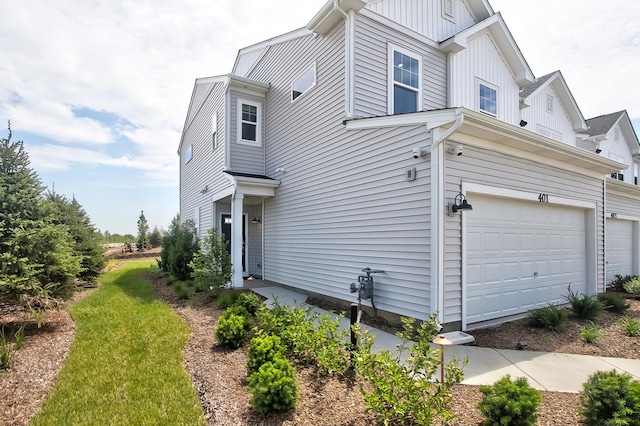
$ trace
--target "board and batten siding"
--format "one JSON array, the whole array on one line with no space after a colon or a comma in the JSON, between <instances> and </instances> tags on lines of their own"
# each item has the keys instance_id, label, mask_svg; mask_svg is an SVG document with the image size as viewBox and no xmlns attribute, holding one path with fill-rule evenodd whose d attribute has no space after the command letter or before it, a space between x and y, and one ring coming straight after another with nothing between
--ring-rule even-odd
<instances>
[{"instance_id":1,"label":"board and batten siding","mask_svg":"<svg viewBox=\"0 0 640 426\"><path fill-rule=\"evenodd\" d=\"M465 29L470 27L476 23L473 17L461 0L453 0L454 20L443 18L442 0L382 0L366 4L366 8L402 25L437 41L442 41Z\"/></svg>"},{"instance_id":2,"label":"board and batten siding","mask_svg":"<svg viewBox=\"0 0 640 426\"><path fill-rule=\"evenodd\" d=\"M603 204L604 184L602 179L595 178L573 172L560 170L531 160L516 158L494 151L468 146L464 146L464 155L455 158L450 156L445 160L445 200L452 201L461 190L462 182L473 183L519 191L549 194L549 197L560 197L596 203L597 279L597 291L603 291L604 275L604 217ZM462 215L445 218L445 231L444 323L458 322L462 320L462 262ZM473 205L473 194L467 194L468 202ZM588 258L586 267L590 267Z\"/></svg>"},{"instance_id":3,"label":"board and batten siding","mask_svg":"<svg viewBox=\"0 0 640 426\"><path fill-rule=\"evenodd\" d=\"M389 43L422 55L423 91L423 110L446 108L446 86L447 70L446 55L435 48L392 28L384 26L374 20L358 14L356 18L355 79L355 115L361 117L382 116L387 114L388 108L388 89L389 85L388 66L389 60L388 55Z\"/></svg>"},{"instance_id":4,"label":"board and batten siding","mask_svg":"<svg viewBox=\"0 0 640 426\"><path fill-rule=\"evenodd\" d=\"M552 85L548 85L542 90L541 90L529 100L530 106L526 108L522 109L522 118L528 123L526 129L560 141L572 146L576 146L576 133L573 128L573 125L557 94ZM552 112L547 109L547 97L552 96L553 102ZM552 131L551 135L540 131L538 126L541 126ZM557 134L552 133L557 131Z\"/></svg>"},{"instance_id":5,"label":"board and batten siding","mask_svg":"<svg viewBox=\"0 0 640 426\"><path fill-rule=\"evenodd\" d=\"M273 46L252 72L251 78L272 83L267 98L267 174L281 181L275 197L266 199L263 221L265 254L264 278L281 284L348 301L355 301L357 296L349 291L349 284L355 281L363 268L381 269L387 272L375 276L374 303L378 309L418 318L427 318L430 304L429 285L429 177L428 162L412 159L413 147L425 145L427 136L423 126L347 132L344 125L344 28L339 26L325 37L306 37ZM290 97L290 83L313 61L317 67L317 86L292 103ZM417 167L417 180L405 181L405 170L410 167ZM283 167L287 172L276 173L274 169Z\"/></svg>"},{"instance_id":6,"label":"board and batten siding","mask_svg":"<svg viewBox=\"0 0 640 426\"><path fill-rule=\"evenodd\" d=\"M198 109L189 123L185 131L182 149L186 149L190 144L192 148L192 159L185 165L182 157L180 161L180 209L181 221L194 220L194 209L200 207L200 229L205 231L212 226L212 207L210 198L212 194L227 188L230 184L229 180L223 175L225 141L226 133L224 111L226 86L222 83L217 83L212 86ZM213 150L212 127L212 117L217 113L217 147ZM205 193L200 192L206 185L207 189Z\"/></svg>"},{"instance_id":7,"label":"board and batten siding","mask_svg":"<svg viewBox=\"0 0 640 426\"><path fill-rule=\"evenodd\" d=\"M450 62L452 81L448 84L451 95L452 107L464 106L479 112L479 83L484 82L497 88L497 119L513 124L518 124L520 120L519 97L519 87L515 80L512 72L505 62L488 31L484 31L476 38L468 43L467 48L451 55L452 58Z\"/></svg>"},{"instance_id":8,"label":"board and batten siding","mask_svg":"<svg viewBox=\"0 0 640 426\"><path fill-rule=\"evenodd\" d=\"M230 149L230 166L232 171L260 175L264 175L265 171L265 100L261 97L231 90L230 93L230 133L231 138ZM238 123L240 119L238 112L238 99L257 103L261 105L260 110L260 114L261 146L256 146L239 143L238 141L240 137L239 132Z\"/></svg>"}]
</instances>

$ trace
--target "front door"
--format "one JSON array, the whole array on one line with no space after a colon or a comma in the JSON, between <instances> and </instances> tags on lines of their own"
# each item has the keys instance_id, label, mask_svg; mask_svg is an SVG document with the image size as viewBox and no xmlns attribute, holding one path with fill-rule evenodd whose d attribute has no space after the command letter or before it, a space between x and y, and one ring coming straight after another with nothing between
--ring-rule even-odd
<instances>
[{"instance_id":1,"label":"front door","mask_svg":"<svg viewBox=\"0 0 640 426\"><path fill-rule=\"evenodd\" d=\"M227 250L231 256L231 252L232 254L231 240L232 218L230 214L221 214L221 229L227 243ZM246 262L246 252L245 248L246 244L246 222L243 214L242 239L242 264L243 270L245 274L247 273Z\"/></svg>"}]
</instances>

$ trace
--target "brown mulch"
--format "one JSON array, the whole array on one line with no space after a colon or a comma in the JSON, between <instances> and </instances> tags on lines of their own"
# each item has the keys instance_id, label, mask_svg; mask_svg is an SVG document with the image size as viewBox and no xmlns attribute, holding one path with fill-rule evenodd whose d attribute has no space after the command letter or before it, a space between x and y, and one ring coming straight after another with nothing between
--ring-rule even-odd
<instances>
[{"instance_id":1,"label":"brown mulch","mask_svg":"<svg viewBox=\"0 0 640 426\"><path fill-rule=\"evenodd\" d=\"M192 334L184 350L184 365L198 392L209 425L310 425L315 426L328 425L361 426L375 424L373 415L365 413L366 408L359 390L360 382L355 377L339 378L321 376L312 368L296 365L301 397L298 407L293 411L261 418L252 410L246 386L246 345L238 350L230 350L219 346L214 337L215 327L222 312L201 293L186 301L177 299L171 288L156 279L154 286L157 296L168 303L190 326ZM46 324L40 328L30 325L23 347L17 353L15 362L9 371L0 372L0 398L3 402L3 408L0 412L0 425L25 425L36 415L62 366L74 336L75 325L68 311L70 303L61 308L47 313ZM603 340L597 345L582 345L573 324L562 333L538 332L527 327L523 320L512 322L490 330L477 330L473 332L479 345L500 348L513 348L517 340L524 338L528 343L528 349L638 358L640 338L626 338L616 324L620 316L604 313L595 322L603 331ZM539 410L539 425L580 425L578 394L543 392L543 400ZM458 417L452 425L479 425L483 418L476 407L481 397L477 386L458 385L454 389L454 400L451 408ZM25 319L0 310L0 325L13 325ZM640 302L631 300L632 306L628 313L632 317L640 318ZM92 290L87 290L75 296L76 302Z\"/></svg>"}]
</instances>

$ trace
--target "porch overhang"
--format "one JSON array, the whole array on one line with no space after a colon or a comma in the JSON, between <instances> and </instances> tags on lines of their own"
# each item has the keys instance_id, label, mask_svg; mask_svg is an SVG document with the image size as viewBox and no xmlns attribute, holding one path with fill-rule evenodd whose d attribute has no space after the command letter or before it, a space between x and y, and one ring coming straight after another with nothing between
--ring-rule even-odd
<instances>
[{"instance_id":1,"label":"porch overhang","mask_svg":"<svg viewBox=\"0 0 640 426\"><path fill-rule=\"evenodd\" d=\"M280 186L280 181L267 176L229 171L225 171L224 173L231 183L233 188L232 193L239 194L249 197L264 197L266 198L275 196L276 188Z\"/></svg>"}]
</instances>

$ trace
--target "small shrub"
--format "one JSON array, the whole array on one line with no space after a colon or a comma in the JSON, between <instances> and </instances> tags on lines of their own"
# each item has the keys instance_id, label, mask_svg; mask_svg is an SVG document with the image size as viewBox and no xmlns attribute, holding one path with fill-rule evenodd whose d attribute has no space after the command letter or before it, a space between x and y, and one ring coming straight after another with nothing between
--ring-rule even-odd
<instances>
[{"instance_id":1,"label":"small shrub","mask_svg":"<svg viewBox=\"0 0 640 426\"><path fill-rule=\"evenodd\" d=\"M173 288L174 292L178 297L180 299L187 299L189 295L189 290L188 288L184 286L183 282L179 281L177 281L173 283Z\"/></svg>"},{"instance_id":2,"label":"small shrub","mask_svg":"<svg viewBox=\"0 0 640 426\"><path fill-rule=\"evenodd\" d=\"M625 332L628 337L635 337L640 336L640 320L629 317L624 317L620 322L621 325Z\"/></svg>"},{"instance_id":3,"label":"small shrub","mask_svg":"<svg viewBox=\"0 0 640 426\"><path fill-rule=\"evenodd\" d=\"M613 370L607 372L599 371L591 375L587 382L583 384L583 389L580 395L581 404L580 411L586 426L638 425L640 413L640 383L632 381L631 374L620 374Z\"/></svg>"},{"instance_id":4,"label":"small shrub","mask_svg":"<svg viewBox=\"0 0 640 426\"><path fill-rule=\"evenodd\" d=\"M479 389L483 395L482 399L478 405L479 409L485 418L483 424L487 426L492 425L501 425L505 426L516 425L520 426L529 425L534 425L538 417L537 410L542 398L541 393L529 385L526 378L520 377L513 382L508 374L492 385L480 386Z\"/></svg>"},{"instance_id":5,"label":"small shrub","mask_svg":"<svg viewBox=\"0 0 640 426\"><path fill-rule=\"evenodd\" d=\"M169 286L170 285L174 284L179 279L172 275L169 275L169 276L165 278L165 284Z\"/></svg>"},{"instance_id":6,"label":"small shrub","mask_svg":"<svg viewBox=\"0 0 640 426\"><path fill-rule=\"evenodd\" d=\"M247 380L252 406L263 416L271 412L278 411L285 411L294 408L297 404L299 396L297 382L295 374L295 369L287 359L281 357L265 363L255 372L249 376Z\"/></svg>"},{"instance_id":7,"label":"small shrub","mask_svg":"<svg viewBox=\"0 0 640 426\"><path fill-rule=\"evenodd\" d=\"M10 342L9 342L7 337L5 333L4 326L0 331L0 370L7 370L13 361L14 357L14 352Z\"/></svg>"},{"instance_id":8,"label":"small shrub","mask_svg":"<svg viewBox=\"0 0 640 426\"><path fill-rule=\"evenodd\" d=\"M217 302L217 307L220 309L226 309L234 305L239 297L239 293L235 291L228 291L218 297Z\"/></svg>"},{"instance_id":9,"label":"small shrub","mask_svg":"<svg viewBox=\"0 0 640 426\"><path fill-rule=\"evenodd\" d=\"M244 327L248 330L250 329L253 322L253 318L251 314L242 306L233 306L229 308L228 307L222 317L228 317L232 315L241 316L244 320Z\"/></svg>"},{"instance_id":10,"label":"small shrub","mask_svg":"<svg viewBox=\"0 0 640 426\"><path fill-rule=\"evenodd\" d=\"M599 328L591 321L591 327L580 327L580 332L581 338L584 342L589 344L594 343L601 337L601 332Z\"/></svg>"},{"instance_id":11,"label":"small shrub","mask_svg":"<svg viewBox=\"0 0 640 426\"><path fill-rule=\"evenodd\" d=\"M235 303L238 305L243 306L251 315L255 316L258 309L262 304L262 301L258 295L252 292L242 292L238 297Z\"/></svg>"},{"instance_id":12,"label":"small shrub","mask_svg":"<svg viewBox=\"0 0 640 426\"><path fill-rule=\"evenodd\" d=\"M631 279L623 284L623 289L628 293L636 295L640 295L640 277L635 276Z\"/></svg>"},{"instance_id":13,"label":"small shrub","mask_svg":"<svg viewBox=\"0 0 640 426\"><path fill-rule=\"evenodd\" d=\"M602 311L604 307L602 303L594 296L590 295L580 294L573 292L569 285L568 294L564 297L570 304L574 314L579 318L593 321Z\"/></svg>"},{"instance_id":14,"label":"small shrub","mask_svg":"<svg viewBox=\"0 0 640 426\"><path fill-rule=\"evenodd\" d=\"M602 304L605 310L617 313L623 313L631 306L625 299L614 293L608 293L606 292L598 294L598 299Z\"/></svg>"},{"instance_id":15,"label":"small shrub","mask_svg":"<svg viewBox=\"0 0 640 426\"><path fill-rule=\"evenodd\" d=\"M259 370L260 367L267 362L270 362L279 357L284 357L284 353L285 349L279 337L274 335L269 335L264 337L257 336L252 339L249 346L248 353L247 371L249 375Z\"/></svg>"},{"instance_id":16,"label":"small shrub","mask_svg":"<svg viewBox=\"0 0 640 426\"><path fill-rule=\"evenodd\" d=\"M629 275L623 276L619 274L617 274L616 273L614 281L613 279L609 285L609 286L617 291L623 292L627 291L624 288L624 284L633 279L634 277L635 276Z\"/></svg>"},{"instance_id":17,"label":"small shrub","mask_svg":"<svg viewBox=\"0 0 640 426\"><path fill-rule=\"evenodd\" d=\"M222 316L219 321L218 326L216 330L215 337L223 346L227 346L233 348L238 348L244 343L247 338L248 334L245 317L238 315L229 315L227 316Z\"/></svg>"},{"instance_id":18,"label":"small shrub","mask_svg":"<svg viewBox=\"0 0 640 426\"><path fill-rule=\"evenodd\" d=\"M206 291L205 290L205 288L203 284L201 283L195 283L194 286L194 292L198 293Z\"/></svg>"},{"instance_id":19,"label":"small shrub","mask_svg":"<svg viewBox=\"0 0 640 426\"><path fill-rule=\"evenodd\" d=\"M553 331L560 331L566 326L567 318L567 311L555 305L550 305L545 307L533 310L528 314L527 321L528 325L535 328L545 329Z\"/></svg>"}]
</instances>

